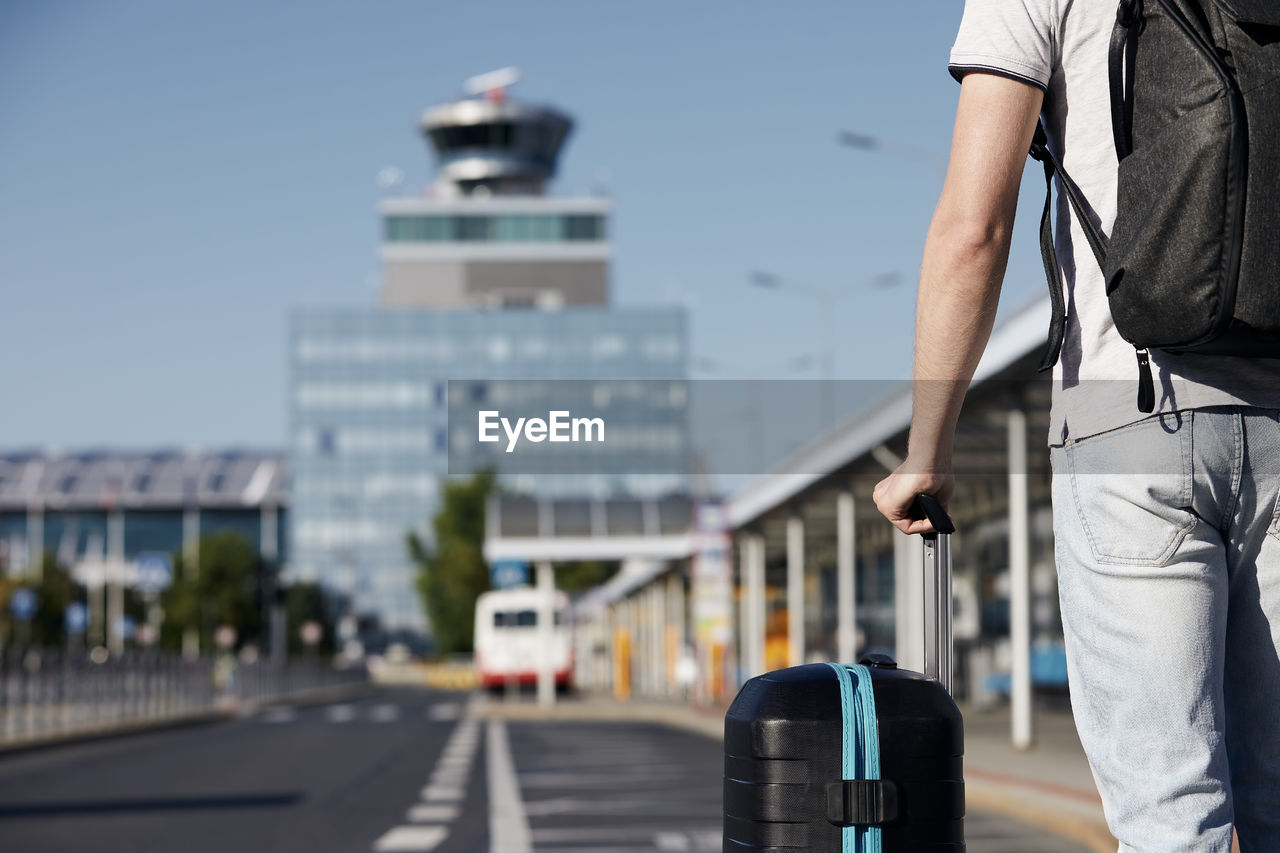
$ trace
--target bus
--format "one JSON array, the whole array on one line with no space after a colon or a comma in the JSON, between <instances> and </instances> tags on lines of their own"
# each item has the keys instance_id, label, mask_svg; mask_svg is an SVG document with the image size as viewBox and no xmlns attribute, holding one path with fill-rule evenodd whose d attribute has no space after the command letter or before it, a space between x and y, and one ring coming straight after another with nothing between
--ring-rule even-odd
<instances>
[{"instance_id":1,"label":"bus","mask_svg":"<svg viewBox=\"0 0 1280 853\"><path fill-rule=\"evenodd\" d=\"M555 616L550 649L543 649L539 642L538 618L542 597L536 588L527 586L483 592L476 601L474 637L475 665L478 683L482 687L495 690L509 684L536 685L540 664L548 657L557 689L566 691L572 687L572 642L569 624L569 597L565 592L555 591Z\"/></svg>"}]
</instances>

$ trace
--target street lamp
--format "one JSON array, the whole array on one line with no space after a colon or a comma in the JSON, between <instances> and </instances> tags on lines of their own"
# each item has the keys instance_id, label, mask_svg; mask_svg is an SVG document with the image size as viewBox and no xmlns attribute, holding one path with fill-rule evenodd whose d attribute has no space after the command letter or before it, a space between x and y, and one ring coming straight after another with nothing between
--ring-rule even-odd
<instances>
[{"instance_id":1,"label":"street lamp","mask_svg":"<svg viewBox=\"0 0 1280 853\"><path fill-rule=\"evenodd\" d=\"M882 139L873 135L844 130L838 133L837 140L841 145L860 150L883 153L905 159L926 163L933 167L940 177L945 180L947 165L947 158L935 151L907 144Z\"/></svg>"},{"instance_id":2,"label":"street lamp","mask_svg":"<svg viewBox=\"0 0 1280 853\"><path fill-rule=\"evenodd\" d=\"M822 383L820 424L825 429L831 425L833 411L831 384L834 376L834 349L832 325L834 321L834 306L837 301L858 292L856 288L833 289L790 280L771 272L756 270L748 273L748 280L754 286L764 289L796 293L815 300L820 313L819 322L822 336L821 359L821 377ZM875 275L868 283L872 286L880 289L895 286L901 282L901 275L896 270Z\"/></svg>"}]
</instances>

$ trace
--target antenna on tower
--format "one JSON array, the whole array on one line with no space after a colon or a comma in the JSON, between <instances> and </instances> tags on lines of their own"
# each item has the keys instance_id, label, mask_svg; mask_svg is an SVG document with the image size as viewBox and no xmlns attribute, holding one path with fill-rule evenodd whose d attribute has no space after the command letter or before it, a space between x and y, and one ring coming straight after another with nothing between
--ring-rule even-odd
<instances>
[{"instance_id":1,"label":"antenna on tower","mask_svg":"<svg viewBox=\"0 0 1280 853\"><path fill-rule=\"evenodd\" d=\"M500 101L505 95L505 89L513 85L520 80L520 73L518 68L509 66L498 70L474 76L464 81L464 90L469 95L482 95Z\"/></svg>"},{"instance_id":2,"label":"antenna on tower","mask_svg":"<svg viewBox=\"0 0 1280 853\"><path fill-rule=\"evenodd\" d=\"M404 173L400 168L393 166L386 166L377 173L376 180L378 186L384 195L390 195L397 191L403 183L404 179Z\"/></svg>"}]
</instances>

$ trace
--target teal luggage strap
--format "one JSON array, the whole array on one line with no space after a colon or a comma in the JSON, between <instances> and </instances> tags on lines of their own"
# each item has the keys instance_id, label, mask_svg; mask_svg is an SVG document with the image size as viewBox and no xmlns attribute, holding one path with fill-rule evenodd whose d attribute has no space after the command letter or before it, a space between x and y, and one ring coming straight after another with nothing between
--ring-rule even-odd
<instances>
[{"instance_id":1,"label":"teal luggage strap","mask_svg":"<svg viewBox=\"0 0 1280 853\"><path fill-rule=\"evenodd\" d=\"M890 782L881 782L878 732L872 683L867 666L829 663L836 674L839 685L843 715L842 736L842 781L827 786L827 815L830 822L842 826L842 853L882 853L880 823L897 816L896 787Z\"/></svg>"}]
</instances>

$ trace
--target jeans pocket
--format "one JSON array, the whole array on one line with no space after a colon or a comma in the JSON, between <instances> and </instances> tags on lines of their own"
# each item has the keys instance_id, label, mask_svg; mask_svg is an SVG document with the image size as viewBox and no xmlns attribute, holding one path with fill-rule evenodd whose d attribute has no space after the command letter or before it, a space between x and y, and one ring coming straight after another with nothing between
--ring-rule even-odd
<instances>
[{"instance_id":1,"label":"jeans pocket","mask_svg":"<svg viewBox=\"0 0 1280 853\"><path fill-rule=\"evenodd\" d=\"M1070 475L1073 500L1094 559L1101 564L1140 566L1161 566L1170 558L1196 520L1191 508L1192 492L1192 411L1184 411L1155 417L1067 444L1064 449Z\"/></svg>"}]
</instances>

